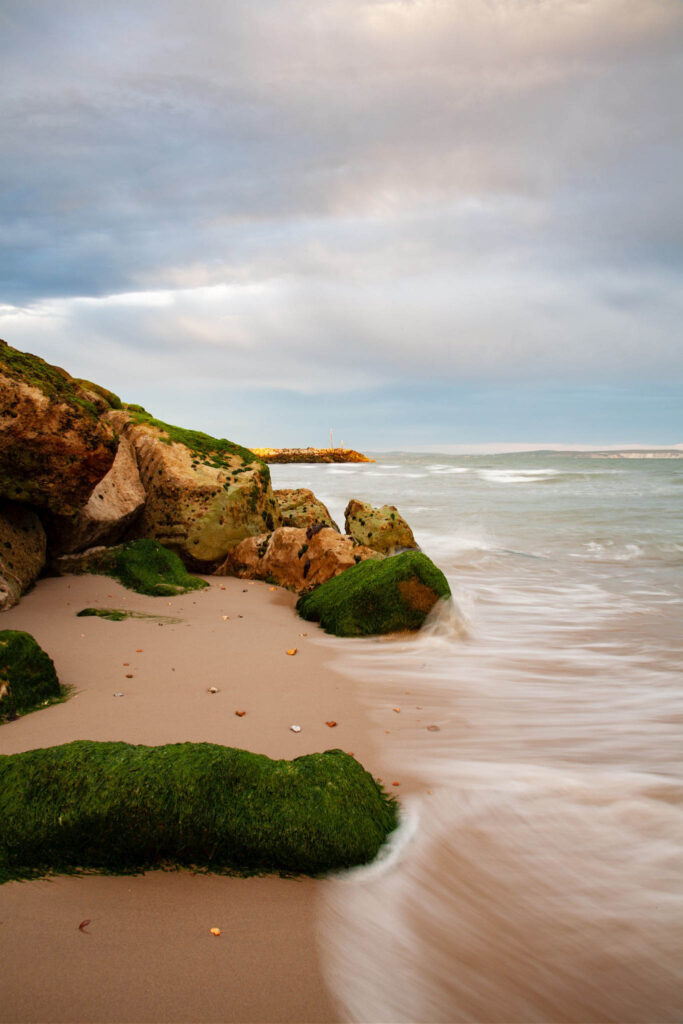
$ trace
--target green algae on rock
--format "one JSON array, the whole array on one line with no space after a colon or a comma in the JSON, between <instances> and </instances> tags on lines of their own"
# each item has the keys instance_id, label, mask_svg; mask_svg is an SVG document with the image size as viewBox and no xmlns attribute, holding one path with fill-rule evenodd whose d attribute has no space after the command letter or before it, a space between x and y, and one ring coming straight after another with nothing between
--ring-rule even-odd
<instances>
[{"instance_id":1,"label":"green algae on rock","mask_svg":"<svg viewBox=\"0 0 683 1024\"><path fill-rule=\"evenodd\" d=\"M305 528L319 524L330 527L338 532L339 528L333 519L324 503L315 497L314 493L310 489L302 488L277 489L273 492L282 517L282 526Z\"/></svg>"},{"instance_id":2,"label":"green algae on rock","mask_svg":"<svg viewBox=\"0 0 683 1024\"><path fill-rule=\"evenodd\" d=\"M187 572L179 556L156 541L148 539L140 539L109 548L94 548L81 554L63 556L56 561L56 570L60 575L89 573L110 576L129 589L150 596L172 596L207 587L207 582Z\"/></svg>"},{"instance_id":3,"label":"green algae on rock","mask_svg":"<svg viewBox=\"0 0 683 1024\"><path fill-rule=\"evenodd\" d=\"M411 551L377 561L369 559L350 568L297 600L296 611L305 619L319 622L326 631L341 636L375 635L406 630L418 630L438 600L450 597L450 589L445 576L425 554Z\"/></svg>"},{"instance_id":4,"label":"green algae on rock","mask_svg":"<svg viewBox=\"0 0 683 1024\"><path fill-rule=\"evenodd\" d=\"M137 872L157 867L184 866L219 872L320 874L369 862L398 823L398 806L353 757L338 749L305 755L290 761L208 743L183 743L152 747L116 742L79 741L0 757L0 882L54 873L87 870L121 873Z\"/></svg>"},{"instance_id":5,"label":"green algae on rock","mask_svg":"<svg viewBox=\"0 0 683 1024\"><path fill-rule=\"evenodd\" d=\"M0 634L0 720L10 718L63 698L63 693L52 660L29 633L16 630L2 630Z\"/></svg>"}]
</instances>

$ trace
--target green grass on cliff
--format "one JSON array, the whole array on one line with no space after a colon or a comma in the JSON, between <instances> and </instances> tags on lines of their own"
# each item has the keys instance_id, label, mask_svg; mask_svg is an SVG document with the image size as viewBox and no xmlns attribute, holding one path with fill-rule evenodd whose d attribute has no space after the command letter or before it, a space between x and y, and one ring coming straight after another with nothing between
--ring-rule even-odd
<instances>
[{"instance_id":1,"label":"green grass on cliff","mask_svg":"<svg viewBox=\"0 0 683 1024\"><path fill-rule=\"evenodd\" d=\"M172 596L207 587L209 583L187 572L179 556L156 541L149 539L139 539L93 553L80 571L111 576L127 588L148 596Z\"/></svg>"},{"instance_id":2,"label":"green grass on cliff","mask_svg":"<svg viewBox=\"0 0 683 1024\"><path fill-rule=\"evenodd\" d=\"M53 662L32 636L26 632L14 630L1 630L0 635L0 723L5 719L13 719L19 715L64 698L65 693L60 686Z\"/></svg>"},{"instance_id":3,"label":"green grass on cliff","mask_svg":"<svg viewBox=\"0 0 683 1024\"><path fill-rule=\"evenodd\" d=\"M218 439L202 432L178 427L156 419L139 405L126 405L126 411L135 423L146 424L166 433L168 437L167 443L178 443L184 445L197 460L216 469L229 467L228 459L238 457L244 465L256 463L269 473L268 469L253 452L224 438Z\"/></svg>"},{"instance_id":4,"label":"green grass on cliff","mask_svg":"<svg viewBox=\"0 0 683 1024\"><path fill-rule=\"evenodd\" d=\"M75 381L84 388L94 392L104 399L110 406L113 409L119 410L123 408L122 402L118 395L98 384L84 379L79 378Z\"/></svg>"},{"instance_id":5,"label":"green grass on cliff","mask_svg":"<svg viewBox=\"0 0 683 1024\"><path fill-rule=\"evenodd\" d=\"M370 559L363 561L324 583L298 600L296 610L305 619L319 622L327 632L342 636L375 635L405 630L416 630L422 626L429 612L438 599L450 597L450 588L444 575L427 556L420 552L411 551L379 560Z\"/></svg>"},{"instance_id":6,"label":"green grass on cliff","mask_svg":"<svg viewBox=\"0 0 683 1024\"><path fill-rule=\"evenodd\" d=\"M355 759L339 749L305 755L289 761L207 743L186 743L149 747L117 742L80 741L0 757L0 881L84 870L126 874L156 867L184 866L220 872L320 874L370 861L398 822L397 806Z\"/></svg>"},{"instance_id":7,"label":"green grass on cliff","mask_svg":"<svg viewBox=\"0 0 683 1024\"><path fill-rule=\"evenodd\" d=\"M37 356L14 349L5 342L0 339L0 371L31 386L37 387L52 400L68 404L97 418L97 408L84 396L79 383L64 370L49 363Z\"/></svg>"}]
</instances>

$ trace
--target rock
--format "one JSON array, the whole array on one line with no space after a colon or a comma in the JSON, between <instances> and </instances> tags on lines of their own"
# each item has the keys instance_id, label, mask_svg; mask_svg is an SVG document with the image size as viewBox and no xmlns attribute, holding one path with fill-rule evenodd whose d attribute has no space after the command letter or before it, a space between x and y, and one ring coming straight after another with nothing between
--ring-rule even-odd
<instances>
[{"instance_id":1,"label":"rock","mask_svg":"<svg viewBox=\"0 0 683 1024\"><path fill-rule=\"evenodd\" d=\"M305 619L319 622L327 632L341 636L374 635L405 630L418 630L439 599L450 597L450 589L446 578L427 556L419 552L407 552L377 561L368 560L349 569L340 576L325 583L312 592L301 597L296 606L298 613Z\"/></svg>"},{"instance_id":2,"label":"rock","mask_svg":"<svg viewBox=\"0 0 683 1024\"><path fill-rule=\"evenodd\" d=\"M369 504L353 499L348 504L345 511L345 532L361 543L382 553L391 555L405 550L418 548L411 529L394 506L385 505L379 508L373 507Z\"/></svg>"},{"instance_id":3,"label":"rock","mask_svg":"<svg viewBox=\"0 0 683 1024\"><path fill-rule=\"evenodd\" d=\"M46 552L46 535L39 519L35 512L24 506L8 501L0 501L0 611L8 609L17 603L22 595L37 579L45 564Z\"/></svg>"},{"instance_id":4,"label":"rock","mask_svg":"<svg viewBox=\"0 0 683 1024\"><path fill-rule=\"evenodd\" d=\"M111 427L99 419L96 406L90 401L82 387L65 371L35 356L14 349L0 341L0 496L49 510L60 515L73 515L86 503L92 490L112 466L117 445Z\"/></svg>"},{"instance_id":5,"label":"rock","mask_svg":"<svg viewBox=\"0 0 683 1024\"><path fill-rule=\"evenodd\" d=\"M61 689L52 660L31 635L23 631L3 630L0 634L0 721L4 718L14 718L20 712L30 710L44 702L49 702L61 696Z\"/></svg>"},{"instance_id":6,"label":"rock","mask_svg":"<svg viewBox=\"0 0 683 1024\"><path fill-rule=\"evenodd\" d=\"M329 527L302 529L291 527L281 527L273 532L244 540L234 548L216 574L236 576L247 579L259 579L273 582L299 593L312 589L366 559L377 559L381 556Z\"/></svg>"},{"instance_id":7,"label":"rock","mask_svg":"<svg viewBox=\"0 0 683 1024\"><path fill-rule=\"evenodd\" d=\"M300 528L304 528L319 523L331 527L339 533L339 528L332 518L326 506L316 498L311 490L304 488L278 489L273 492L282 516L282 525Z\"/></svg>"},{"instance_id":8,"label":"rock","mask_svg":"<svg viewBox=\"0 0 683 1024\"><path fill-rule=\"evenodd\" d=\"M121 437L112 468L96 486L85 505L75 517L53 517L50 526L50 546L55 554L78 552L96 545L110 545L118 542L143 509L146 501L146 494L140 479L135 452L131 443L126 437Z\"/></svg>"},{"instance_id":9,"label":"rock","mask_svg":"<svg viewBox=\"0 0 683 1024\"><path fill-rule=\"evenodd\" d=\"M247 450L224 439L217 439L196 431L186 430L155 420L140 407L128 406L124 411L108 413L107 420L134 446L146 499L144 509L127 536L154 539L177 552L189 568L199 571L211 571L224 560L231 548L245 538L279 526L281 517L272 491L268 467Z\"/></svg>"}]
</instances>

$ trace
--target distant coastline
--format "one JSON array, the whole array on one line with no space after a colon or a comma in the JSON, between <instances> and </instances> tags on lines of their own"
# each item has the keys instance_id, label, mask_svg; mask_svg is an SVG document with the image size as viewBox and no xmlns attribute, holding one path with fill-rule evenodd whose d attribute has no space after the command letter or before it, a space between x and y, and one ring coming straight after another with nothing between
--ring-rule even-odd
<instances>
[{"instance_id":1,"label":"distant coastline","mask_svg":"<svg viewBox=\"0 0 683 1024\"><path fill-rule=\"evenodd\" d=\"M255 455L268 463L367 463L376 461L352 449L336 448L308 448L251 448Z\"/></svg>"}]
</instances>

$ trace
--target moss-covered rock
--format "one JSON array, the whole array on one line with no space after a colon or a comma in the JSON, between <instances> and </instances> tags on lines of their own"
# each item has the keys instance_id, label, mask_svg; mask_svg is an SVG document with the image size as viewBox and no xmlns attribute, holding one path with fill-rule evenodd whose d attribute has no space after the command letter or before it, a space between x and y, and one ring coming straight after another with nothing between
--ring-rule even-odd
<instances>
[{"instance_id":1,"label":"moss-covered rock","mask_svg":"<svg viewBox=\"0 0 683 1024\"><path fill-rule=\"evenodd\" d=\"M77 741L69 744L0 757L0 881L49 873L92 869L110 872L132 872L165 865L194 866L214 871L279 872L317 874L371 861L397 822L397 806L355 759L339 749L307 755L288 761L207 743L187 743L148 747L116 742Z\"/></svg>"},{"instance_id":2,"label":"moss-covered rock","mask_svg":"<svg viewBox=\"0 0 683 1024\"><path fill-rule=\"evenodd\" d=\"M375 635L398 631L419 629L438 600L450 597L450 588L444 575L427 556L419 552L407 552L377 561L372 560L364 561L300 598L296 607L299 614L305 619L319 622L327 632L342 636Z\"/></svg>"},{"instance_id":3,"label":"moss-covered rock","mask_svg":"<svg viewBox=\"0 0 683 1024\"><path fill-rule=\"evenodd\" d=\"M303 488L294 489L278 489L273 492L281 514L283 526L301 528L305 529L318 524L330 527L339 532L339 527L332 518L327 508L322 501L318 500L310 489Z\"/></svg>"},{"instance_id":4,"label":"moss-covered rock","mask_svg":"<svg viewBox=\"0 0 683 1024\"><path fill-rule=\"evenodd\" d=\"M22 595L37 579L45 564L46 550L46 537L42 524L34 511L20 504L0 500L0 611L8 609L17 603Z\"/></svg>"},{"instance_id":5,"label":"moss-covered rock","mask_svg":"<svg viewBox=\"0 0 683 1024\"><path fill-rule=\"evenodd\" d=\"M93 489L111 467L117 450L112 428L98 419L98 410L78 382L65 371L33 355L21 352L0 341L0 496L67 516L76 513L87 500Z\"/></svg>"},{"instance_id":6,"label":"moss-covered rock","mask_svg":"<svg viewBox=\"0 0 683 1024\"><path fill-rule=\"evenodd\" d=\"M23 631L3 630L0 634L0 721L17 715L58 699L63 695L52 660L31 635ZM0 834L5 826L5 821L0 813Z\"/></svg>"},{"instance_id":7,"label":"moss-covered rock","mask_svg":"<svg viewBox=\"0 0 683 1024\"><path fill-rule=\"evenodd\" d=\"M268 467L248 450L225 439L217 439L197 431L187 430L156 420L139 407L128 406L122 413L111 412L106 419L135 446L142 483L146 493L146 506L128 536L153 538L177 552L188 567L201 571L211 571L221 563L230 549L244 538L277 528L282 520L273 495Z\"/></svg>"},{"instance_id":8,"label":"moss-covered rock","mask_svg":"<svg viewBox=\"0 0 683 1024\"><path fill-rule=\"evenodd\" d=\"M410 527L400 514L395 506L374 507L353 498L348 504L345 511L345 532L353 537L359 542L384 554L392 555L405 550L418 548Z\"/></svg>"},{"instance_id":9,"label":"moss-covered rock","mask_svg":"<svg viewBox=\"0 0 683 1024\"><path fill-rule=\"evenodd\" d=\"M109 548L101 547L94 548L80 554L63 556L56 561L55 568L59 575L91 573L110 576L129 589L150 596L172 596L207 587L206 581L188 573L181 559L172 551L155 541L147 539L140 539Z\"/></svg>"}]
</instances>

